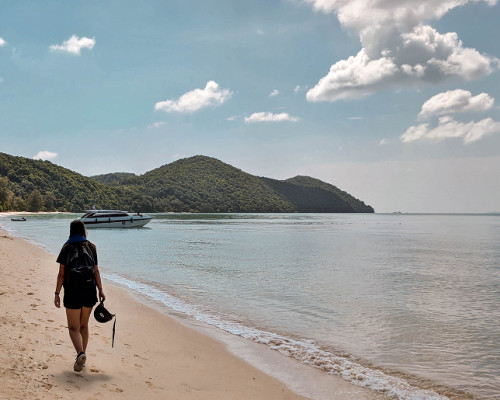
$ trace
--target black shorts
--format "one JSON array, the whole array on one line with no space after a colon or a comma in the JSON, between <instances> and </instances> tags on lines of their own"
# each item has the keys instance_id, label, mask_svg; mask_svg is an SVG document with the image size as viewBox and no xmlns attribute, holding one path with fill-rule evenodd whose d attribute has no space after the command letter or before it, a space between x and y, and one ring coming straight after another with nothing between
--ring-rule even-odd
<instances>
[{"instance_id":1,"label":"black shorts","mask_svg":"<svg viewBox=\"0 0 500 400\"><path fill-rule=\"evenodd\" d=\"M83 307L91 308L98 302L95 285L93 288L83 290L79 289L70 289L65 288L64 293L63 304L65 308L72 309L80 309Z\"/></svg>"}]
</instances>

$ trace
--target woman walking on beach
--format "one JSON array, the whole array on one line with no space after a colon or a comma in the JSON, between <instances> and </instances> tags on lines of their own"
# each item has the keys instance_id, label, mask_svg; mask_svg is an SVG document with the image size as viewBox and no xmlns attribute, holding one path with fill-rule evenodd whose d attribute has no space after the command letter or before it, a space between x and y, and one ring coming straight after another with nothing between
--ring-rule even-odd
<instances>
[{"instance_id":1,"label":"woman walking on beach","mask_svg":"<svg viewBox=\"0 0 500 400\"><path fill-rule=\"evenodd\" d=\"M63 304L66 310L69 334L77 354L74 366L74 371L80 372L86 363L86 350L89 337L88 322L93 307L97 302L96 288L99 290L99 301L105 300L98 265L97 254L95 245L86 239L86 231L84 223L78 219L70 223L70 237L63 246L57 259L60 264L55 293L54 303L56 307L60 309L60 291L64 286L64 293Z\"/></svg>"}]
</instances>

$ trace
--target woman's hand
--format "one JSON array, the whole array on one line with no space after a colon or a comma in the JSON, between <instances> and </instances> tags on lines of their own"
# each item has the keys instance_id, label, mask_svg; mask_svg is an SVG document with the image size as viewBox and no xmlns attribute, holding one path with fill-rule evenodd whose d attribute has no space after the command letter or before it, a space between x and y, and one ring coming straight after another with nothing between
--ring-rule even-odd
<instances>
[{"instance_id":1,"label":"woman's hand","mask_svg":"<svg viewBox=\"0 0 500 400\"><path fill-rule=\"evenodd\" d=\"M100 289L99 292L99 298L100 302L104 301L105 299L106 298L104 293L102 289Z\"/></svg>"},{"instance_id":2,"label":"woman's hand","mask_svg":"<svg viewBox=\"0 0 500 400\"><path fill-rule=\"evenodd\" d=\"M59 294L55 294L54 301L55 306L58 308L60 308L60 298Z\"/></svg>"}]
</instances>

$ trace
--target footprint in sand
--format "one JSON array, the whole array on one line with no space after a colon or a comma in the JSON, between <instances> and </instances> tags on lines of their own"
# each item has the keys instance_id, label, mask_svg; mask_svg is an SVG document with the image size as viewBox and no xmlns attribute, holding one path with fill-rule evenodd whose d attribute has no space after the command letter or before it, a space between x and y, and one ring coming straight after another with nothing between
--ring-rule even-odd
<instances>
[{"instance_id":1,"label":"footprint in sand","mask_svg":"<svg viewBox=\"0 0 500 400\"><path fill-rule=\"evenodd\" d=\"M90 371L94 373L99 373L100 371L99 370L95 368L91 368Z\"/></svg>"}]
</instances>

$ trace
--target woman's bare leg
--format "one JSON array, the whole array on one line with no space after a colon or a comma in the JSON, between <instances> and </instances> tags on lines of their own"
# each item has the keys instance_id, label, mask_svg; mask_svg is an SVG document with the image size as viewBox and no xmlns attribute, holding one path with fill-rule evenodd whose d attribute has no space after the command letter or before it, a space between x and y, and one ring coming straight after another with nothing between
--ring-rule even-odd
<instances>
[{"instance_id":1,"label":"woman's bare leg","mask_svg":"<svg viewBox=\"0 0 500 400\"><path fill-rule=\"evenodd\" d=\"M77 354L83 351L83 345L82 336L80 332L81 320L82 309L70 309L66 308L66 313L67 317L69 334ZM88 329L87 331L87 342L88 340ZM87 319L88 322L88 316Z\"/></svg>"},{"instance_id":2,"label":"woman's bare leg","mask_svg":"<svg viewBox=\"0 0 500 400\"><path fill-rule=\"evenodd\" d=\"M86 352L89 336L89 332L88 325L89 319L92 309L87 307L82 307L80 317L80 324L79 331L81 336L82 342L82 347L84 352Z\"/></svg>"}]
</instances>

